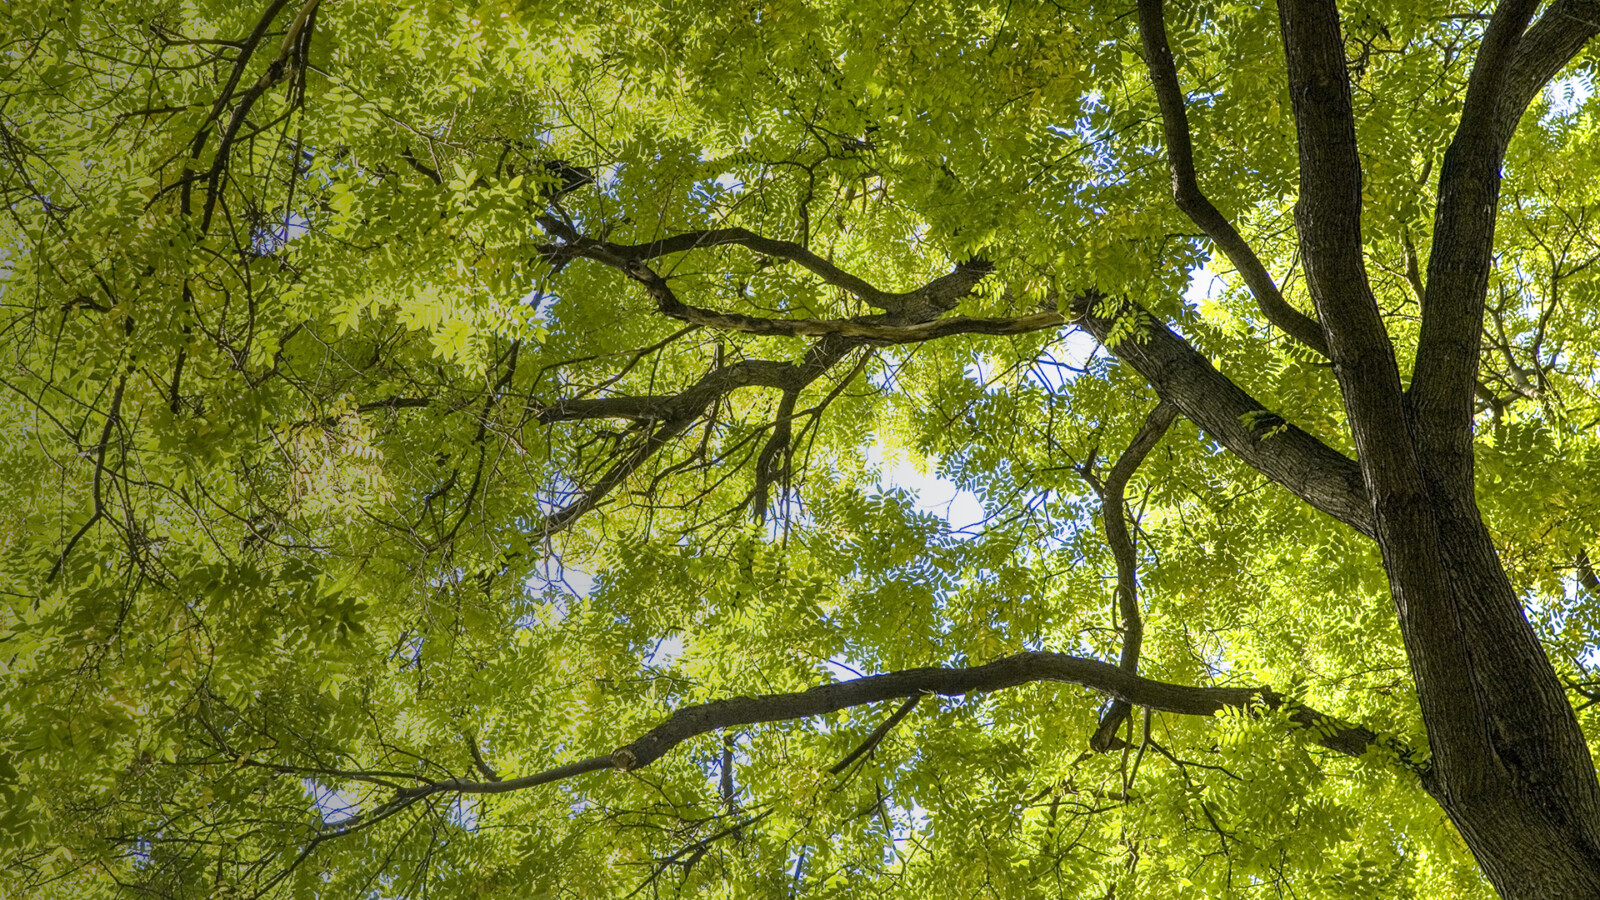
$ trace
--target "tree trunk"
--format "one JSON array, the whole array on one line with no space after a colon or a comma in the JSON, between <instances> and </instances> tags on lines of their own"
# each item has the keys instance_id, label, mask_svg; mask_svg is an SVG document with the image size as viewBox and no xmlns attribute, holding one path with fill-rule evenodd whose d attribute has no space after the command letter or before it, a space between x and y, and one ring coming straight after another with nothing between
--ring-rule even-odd
<instances>
[{"instance_id":1,"label":"tree trunk","mask_svg":"<svg viewBox=\"0 0 1600 900\"><path fill-rule=\"evenodd\" d=\"M1440 531L1440 555L1452 594L1447 605L1457 611L1467 640L1472 675L1469 683L1436 683L1417 674L1418 695L1469 694L1481 711L1487 734L1473 734L1459 722L1425 718L1437 763L1427 787L1452 819L1489 880L1504 898L1600 898L1600 788L1588 747L1564 690L1524 615L1474 504L1458 497L1433 506ZM1425 656L1433 649L1419 640L1417 623L1402 608L1401 625L1411 657ZM1477 757L1439 750L1486 742L1490 752Z\"/></svg>"}]
</instances>

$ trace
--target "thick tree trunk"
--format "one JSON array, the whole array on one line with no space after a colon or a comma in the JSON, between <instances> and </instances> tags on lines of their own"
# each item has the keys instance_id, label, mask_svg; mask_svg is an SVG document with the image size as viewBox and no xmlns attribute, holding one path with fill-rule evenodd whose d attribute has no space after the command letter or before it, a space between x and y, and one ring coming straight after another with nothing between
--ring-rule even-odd
<instances>
[{"instance_id":1,"label":"thick tree trunk","mask_svg":"<svg viewBox=\"0 0 1600 900\"><path fill-rule=\"evenodd\" d=\"M1333 0L1280 0L1279 9L1301 164L1296 221L1307 280L1340 388L1372 510L1372 530L1381 550L1434 759L1428 788L1452 818L1492 884L1506 898L1600 898L1600 786L1577 718L1508 581L1474 499L1472 420L1484 295L1489 277L1501 159L1524 98L1518 75L1529 59L1518 46L1538 0L1503 0L1485 27L1473 65L1459 125L1442 167L1422 325L1410 387L1403 388L1393 345L1367 278L1362 229L1362 173L1338 10ZM1523 51L1543 58L1536 39Z\"/></svg>"},{"instance_id":2,"label":"thick tree trunk","mask_svg":"<svg viewBox=\"0 0 1600 900\"><path fill-rule=\"evenodd\" d=\"M1438 760L1458 760L1437 765L1427 787L1454 822L1493 886L1505 898L1600 898L1600 788L1587 744L1557 677L1521 609L1475 507L1459 497L1434 504L1441 534L1439 548L1452 594L1449 605L1458 611L1468 642L1471 670L1470 684L1432 683L1417 673L1418 695L1469 693L1482 712L1488 735L1465 733L1461 723L1428 718L1429 736ZM1478 743L1486 738L1490 751L1470 765L1437 748ZM1403 614L1400 621L1412 658L1431 652L1425 641L1413 646L1417 626Z\"/></svg>"}]
</instances>

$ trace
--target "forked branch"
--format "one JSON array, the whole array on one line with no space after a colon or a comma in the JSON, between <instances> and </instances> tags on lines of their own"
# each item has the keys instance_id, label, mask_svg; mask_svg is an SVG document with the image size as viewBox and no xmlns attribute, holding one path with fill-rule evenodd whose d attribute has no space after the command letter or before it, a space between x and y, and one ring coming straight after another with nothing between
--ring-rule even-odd
<instances>
[{"instance_id":1,"label":"forked branch","mask_svg":"<svg viewBox=\"0 0 1600 900\"><path fill-rule=\"evenodd\" d=\"M1323 443L1315 437L1274 414L1211 365L1209 360L1133 301L1111 301L1093 290L1072 299L1074 320L1142 376L1163 400L1173 403L1184 416L1249 465L1312 506L1372 537L1374 532L1366 489L1357 463ZM1132 333L1117 339L1120 333L1119 320L1133 319Z\"/></svg>"},{"instance_id":2,"label":"forked branch","mask_svg":"<svg viewBox=\"0 0 1600 900\"><path fill-rule=\"evenodd\" d=\"M625 245L590 239L551 214L538 220L563 242L540 248L546 260L557 266L578 258L596 261L626 274L641 284L661 313L694 326L766 336L818 337L800 363L752 359L715 367L679 394L558 400L536 415L544 423L600 418L630 419L647 429L593 484L548 516L533 531L540 540L566 529L598 504L669 443L705 417L723 396L743 386L763 386L784 391L784 408L792 411L795 397L858 346L918 342L955 334L1018 334L1061 326L1066 319L1053 309L1013 318L940 317L971 291L992 268L984 259L972 260L914 290L900 294L884 292L796 244L768 239L741 228L691 232L643 244ZM645 262L662 255L731 243L798 262L831 283L886 311L880 315L824 320L773 319L714 311L684 304L665 280ZM771 455L763 452L757 477L758 513L764 513L765 478L770 476ZM786 434L788 413L781 413L777 435Z\"/></svg>"}]
</instances>

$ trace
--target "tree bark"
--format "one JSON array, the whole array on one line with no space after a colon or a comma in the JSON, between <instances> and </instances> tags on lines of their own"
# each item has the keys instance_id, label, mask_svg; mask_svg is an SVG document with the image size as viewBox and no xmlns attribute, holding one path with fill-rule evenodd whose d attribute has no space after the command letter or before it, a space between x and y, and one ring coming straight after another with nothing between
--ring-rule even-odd
<instances>
[{"instance_id":1,"label":"tree bark","mask_svg":"<svg viewBox=\"0 0 1600 900\"><path fill-rule=\"evenodd\" d=\"M1472 398L1498 194L1499 166L1510 131L1497 126L1521 36L1538 3L1533 0L1506 0L1487 25L1475 62L1461 122L1441 172L1438 219L1414 377L1409 393L1402 390L1393 347L1367 280L1361 234L1361 172L1338 12L1331 0L1282 0L1280 12L1301 162L1300 198L1295 214L1308 285L1325 332L1371 502L1375 529L1435 760L1427 787L1455 823L1489 881L1506 898L1600 897L1600 786L1577 718L1520 605L1475 503L1472 458Z\"/></svg>"}]
</instances>

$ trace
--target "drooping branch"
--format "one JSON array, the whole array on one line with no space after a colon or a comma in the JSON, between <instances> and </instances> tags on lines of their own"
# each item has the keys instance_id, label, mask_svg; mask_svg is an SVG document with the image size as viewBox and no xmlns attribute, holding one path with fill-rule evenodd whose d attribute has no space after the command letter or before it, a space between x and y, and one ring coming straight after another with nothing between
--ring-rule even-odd
<instances>
[{"instance_id":1,"label":"drooping branch","mask_svg":"<svg viewBox=\"0 0 1600 900\"><path fill-rule=\"evenodd\" d=\"M566 529L600 502L658 451L690 428L721 397L742 386L762 386L797 392L806 388L859 344L833 335L813 343L800 363L749 360L715 368L686 390L672 397L602 398L558 403L538 416L545 422L609 416L659 422L645 440L609 468L593 485L583 491L576 499L546 516L533 533L541 540Z\"/></svg>"},{"instance_id":2,"label":"drooping branch","mask_svg":"<svg viewBox=\"0 0 1600 900\"><path fill-rule=\"evenodd\" d=\"M1138 567L1136 547L1128 527L1125 506L1125 487L1145 458L1160 440L1177 416L1177 407L1164 399L1153 409L1129 446L1113 465L1103 481L1087 467L1083 475L1100 496L1105 530L1117 567L1116 591L1123 641L1118 667L1130 673L1136 673L1142 645L1143 625L1138 592ZM1113 701L1090 740L1091 749L1103 752L1113 747L1117 730L1133 709L1127 700L1118 699Z\"/></svg>"},{"instance_id":3,"label":"drooping branch","mask_svg":"<svg viewBox=\"0 0 1600 900\"><path fill-rule=\"evenodd\" d=\"M524 790L604 770L634 771L652 764L685 741L718 730L816 717L850 708L895 700L906 701L899 712L873 734L879 737L912 710L911 700L927 695L954 696L988 693L1040 682L1076 684L1138 706L1181 715L1210 716L1226 708L1285 709L1291 722L1307 730L1315 742L1346 755L1362 756L1377 744L1393 755L1400 765L1426 778L1428 769L1404 743L1290 701L1266 687L1194 687L1151 680L1098 660L1045 651L1027 651L977 667L933 667L912 669L821 685L799 692L726 699L680 708L658 726L609 753L516 778L480 781L458 777L397 789L389 801L344 827L358 827L363 820L386 815L431 796L442 794L500 794Z\"/></svg>"},{"instance_id":4,"label":"drooping branch","mask_svg":"<svg viewBox=\"0 0 1600 900\"><path fill-rule=\"evenodd\" d=\"M762 335L818 338L800 364L755 359L715 367L692 386L673 396L574 398L556 402L536 414L542 423L598 418L622 418L648 425L652 430L575 499L546 516L534 532L543 539L569 527L624 482L663 447L684 433L725 395L742 386L778 388L785 393L784 408L792 411L795 397L852 350L863 345L923 341L954 334L1016 334L1056 327L1066 320L1051 310L1005 320L963 317L940 319L992 269L987 260L973 260L913 291L897 294L884 293L794 244L769 240L740 228L688 233L648 244L622 245L587 238L567 223L548 213L538 221L564 242L540 250L555 266L579 257L618 269L640 283L662 313L695 326ZM855 319L809 320L769 319L707 310L682 303L665 279L646 264L648 258L720 244L738 244L793 259L884 310L886 314ZM758 512L765 513L764 496L773 456L763 451L757 473ZM775 437L787 433L787 413L783 413Z\"/></svg>"},{"instance_id":5,"label":"drooping branch","mask_svg":"<svg viewBox=\"0 0 1600 900\"><path fill-rule=\"evenodd\" d=\"M772 431L757 457L754 475L754 484L748 496L752 507L752 516L760 523L766 523L770 491L776 486L780 493L780 501L787 498L792 483L792 424L799 391L785 390L777 408Z\"/></svg>"},{"instance_id":6,"label":"drooping branch","mask_svg":"<svg viewBox=\"0 0 1600 900\"><path fill-rule=\"evenodd\" d=\"M1252 467L1309 504L1370 537L1374 534L1367 492L1357 463L1269 411L1259 402L1214 368L1210 361L1135 303L1110 301L1092 290L1075 297L1072 303L1073 319L1141 375L1163 400L1171 402L1188 419ZM1139 321L1135 334L1113 341L1118 317L1133 316Z\"/></svg>"},{"instance_id":7,"label":"drooping branch","mask_svg":"<svg viewBox=\"0 0 1600 900\"><path fill-rule=\"evenodd\" d=\"M1191 135L1183 94L1166 34L1162 0L1139 0L1138 16L1146 63L1162 116L1174 200L1181 211L1191 219L1227 258L1245 281L1263 314L1278 328L1326 357L1327 347L1320 323L1293 307L1283 297L1276 283L1247 242L1201 190L1197 181Z\"/></svg>"}]
</instances>

